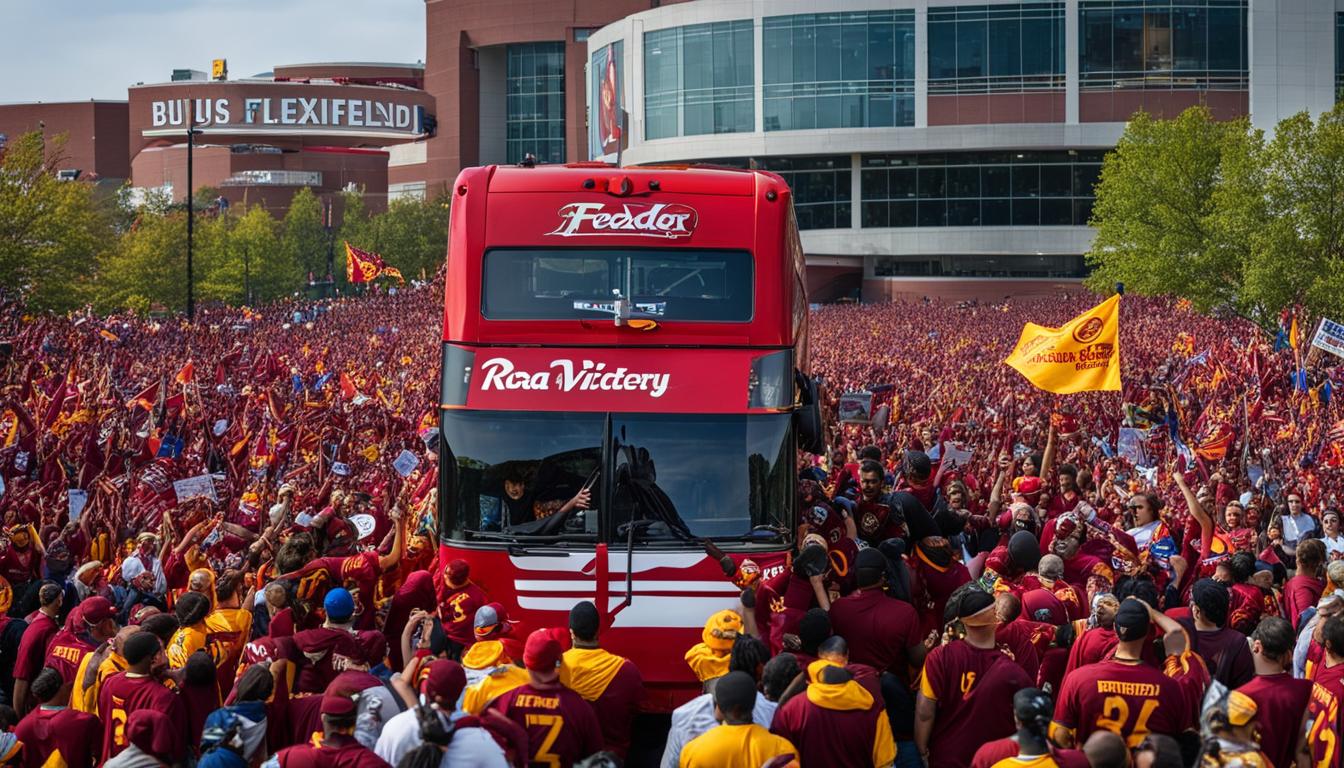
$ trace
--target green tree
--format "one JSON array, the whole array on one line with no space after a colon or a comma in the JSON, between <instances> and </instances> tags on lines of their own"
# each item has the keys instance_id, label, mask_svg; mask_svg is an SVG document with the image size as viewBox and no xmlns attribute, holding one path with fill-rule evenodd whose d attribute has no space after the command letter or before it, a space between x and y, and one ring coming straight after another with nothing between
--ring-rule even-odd
<instances>
[{"instance_id":1,"label":"green tree","mask_svg":"<svg viewBox=\"0 0 1344 768\"><path fill-rule=\"evenodd\" d=\"M1314 313L1339 319L1344 316L1344 108L1338 106L1314 120L1304 112L1282 121L1264 150L1262 163L1264 223L1255 234L1247 267L1246 294L1262 315L1274 315L1281 307L1300 302Z\"/></svg>"},{"instance_id":2,"label":"green tree","mask_svg":"<svg viewBox=\"0 0 1344 768\"><path fill-rule=\"evenodd\" d=\"M302 265L288 257L280 246L280 224L260 206L253 206L239 219L233 233L235 263L244 266L243 280L251 294L250 303L256 304L287 296L300 288L305 277Z\"/></svg>"},{"instance_id":3,"label":"green tree","mask_svg":"<svg viewBox=\"0 0 1344 768\"><path fill-rule=\"evenodd\" d=\"M446 257L448 220L448 210L442 199L424 200L412 198L402 198L392 202L387 211L374 217L371 224L373 247L389 265L398 268L407 279L417 278L422 271L428 276L432 276Z\"/></svg>"},{"instance_id":4,"label":"green tree","mask_svg":"<svg viewBox=\"0 0 1344 768\"><path fill-rule=\"evenodd\" d=\"M303 276L301 268L287 259L279 246L279 222L260 206L253 206L246 211L218 216L198 216L194 252L198 301L218 301L232 305L257 304L287 296L300 287Z\"/></svg>"},{"instance_id":5,"label":"green tree","mask_svg":"<svg viewBox=\"0 0 1344 768\"><path fill-rule=\"evenodd\" d=\"M12 139L0 157L0 282L1 290L17 290L25 294L31 306L41 309L65 310L79 305L87 296L87 288L98 253L112 237L111 204L96 200L92 184L57 181L54 170L60 167L65 138L44 139L41 132L30 132Z\"/></svg>"},{"instance_id":6,"label":"green tree","mask_svg":"<svg viewBox=\"0 0 1344 768\"><path fill-rule=\"evenodd\" d=\"M123 309L160 305L172 311L184 310L186 303L186 220L184 212L176 211L163 215L146 214L140 217L133 228L117 240L114 246L100 257L94 299L95 307L101 311L117 311Z\"/></svg>"},{"instance_id":7,"label":"green tree","mask_svg":"<svg viewBox=\"0 0 1344 768\"><path fill-rule=\"evenodd\" d=\"M297 263L303 272L311 272L317 279L326 274L326 262L328 239L324 226L322 204L310 188L305 187L295 194L283 221L279 248L282 259L287 263Z\"/></svg>"},{"instance_id":8,"label":"green tree","mask_svg":"<svg viewBox=\"0 0 1344 768\"><path fill-rule=\"evenodd\" d=\"M1218 226L1215 193L1219 188L1220 168L1225 154L1241 151L1255 155L1248 121L1217 122L1205 107L1192 107L1173 120L1157 120L1141 112L1129 123L1115 150L1106 156L1097 188L1092 222L1097 234L1086 259L1094 270L1087 283L1097 290L1107 290L1118 281L1137 293L1176 294L1186 297L1200 310L1240 305L1240 291L1249 243L1228 240Z\"/></svg>"}]
</instances>

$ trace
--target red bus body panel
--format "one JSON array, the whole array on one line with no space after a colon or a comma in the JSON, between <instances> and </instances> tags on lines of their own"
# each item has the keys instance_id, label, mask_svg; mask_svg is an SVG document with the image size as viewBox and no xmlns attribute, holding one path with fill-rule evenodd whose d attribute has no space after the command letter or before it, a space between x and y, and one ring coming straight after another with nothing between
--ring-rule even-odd
<instances>
[{"instance_id":1,"label":"red bus body panel","mask_svg":"<svg viewBox=\"0 0 1344 768\"><path fill-rule=\"evenodd\" d=\"M743 414L767 412L748 408L748 383L753 358L791 348L796 368L807 371L805 269L787 184L771 173L725 169L661 167L627 168L583 164L535 168L491 167L464 169L454 185L445 284L444 342L475 353L465 402L443 404L449 410ZM454 541L443 539L440 563L463 557L471 564L472 579L507 608L520 633L566 625L568 611L578 600L593 599L602 617L602 646L635 661L647 683L650 711L667 711L697 694L701 688L682 656L700 640L702 624L717 610L737 607L739 590L726 578L719 562L699 550L635 546L632 557L621 543L546 548L532 543L511 553L505 544ZM750 322L659 321L654 330L640 330L605 320L490 320L482 316L483 254L500 247L565 248L681 248L749 250L754 258L754 302ZM664 213L671 235L602 230L598 213L656 224ZM786 566L788 545L728 554L738 563L750 556L768 577ZM567 373L582 370L586 363L612 375L592 387L562 386ZM576 205L589 214L579 227L569 215Z\"/></svg>"}]
</instances>

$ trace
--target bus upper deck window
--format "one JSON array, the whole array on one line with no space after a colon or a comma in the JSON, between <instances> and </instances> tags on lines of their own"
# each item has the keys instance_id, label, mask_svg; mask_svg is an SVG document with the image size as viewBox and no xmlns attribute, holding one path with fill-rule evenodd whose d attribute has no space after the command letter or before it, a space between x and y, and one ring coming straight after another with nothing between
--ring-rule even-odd
<instances>
[{"instance_id":1,"label":"bus upper deck window","mask_svg":"<svg viewBox=\"0 0 1344 768\"><path fill-rule=\"evenodd\" d=\"M485 254L481 312L487 319L600 319L611 314L616 299L625 299L641 311L653 312L660 321L750 322L754 309L754 267L751 254L745 251L650 248L646 249L492 249Z\"/></svg>"}]
</instances>

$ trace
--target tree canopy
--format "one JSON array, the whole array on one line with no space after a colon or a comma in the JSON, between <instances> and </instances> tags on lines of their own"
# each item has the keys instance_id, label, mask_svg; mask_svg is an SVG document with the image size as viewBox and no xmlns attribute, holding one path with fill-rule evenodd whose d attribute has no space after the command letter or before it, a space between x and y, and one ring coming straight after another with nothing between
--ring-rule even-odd
<instances>
[{"instance_id":1,"label":"tree canopy","mask_svg":"<svg viewBox=\"0 0 1344 768\"><path fill-rule=\"evenodd\" d=\"M1314 314L1344 317L1344 108L1338 107L1314 119L1304 112L1281 122L1269 140L1245 120L1219 122L1203 107L1195 107L1168 121L1137 114L1103 165L1092 222L1097 234L1087 258L1093 269L1088 285L1103 290L1120 281L1135 293L1176 295L1189 299L1197 309L1238 312L1269 328L1285 306L1300 304Z\"/></svg>"},{"instance_id":2,"label":"tree canopy","mask_svg":"<svg viewBox=\"0 0 1344 768\"><path fill-rule=\"evenodd\" d=\"M0 152L0 292L18 292L33 309L63 311L88 303L103 311L162 309L180 312L186 305L186 208L155 189L137 197L128 186L107 194L90 184L57 180L65 138L46 138L36 131L16 137ZM318 280L326 274L329 237L324 220L324 203L310 188L299 189L282 221L259 206L214 207L218 189L197 189L193 262L197 301L237 304L260 303L305 290L309 272ZM361 192L341 192L336 208L345 216L334 238L334 270L339 290L351 289L344 279L344 241L379 254L409 279L433 275L446 256L448 212L443 200L397 199L386 210L371 213Z\"/></svg>"}]
</instances>

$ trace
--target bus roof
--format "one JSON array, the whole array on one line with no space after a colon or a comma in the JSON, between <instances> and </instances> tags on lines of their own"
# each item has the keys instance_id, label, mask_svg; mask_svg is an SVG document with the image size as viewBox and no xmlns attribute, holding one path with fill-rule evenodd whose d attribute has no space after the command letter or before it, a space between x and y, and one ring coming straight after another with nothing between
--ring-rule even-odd
<instances>
[{"instance_id":1,"label":"bus roof","mask_svg":"<svg viewBox=\"0 0 1344 768\"><path fill-rule=\"evenodd\" d=\"M707 166L618 167L597 162L558 166L465 168L453 186L444 329L444 341L478 345L793 347L805 328L804 261L792 214L790 190L779 176L767 172ZM613 257L613 252L661 261L658 268L673 274L670 259L696 259L698 254L742 254L750 290L717 297L720 311L727 300L735 301L732 317L669 313L640 329L595 312L546 314L539 306L571 307L570 292L556 291L528 304L537 293L512 297L527 310L515 315L487 312L486 286L490 273L497 276L490 286L522 286L543 262L552 266L580 252L595 260ZM696 296L682 281L672 280L679 287L623 298L660 305L647 312L717 300L709 286ZM487 252L505 252L522 265L510 272L486 270ZM701 270L693 284L700 286L709 270ZM697 270L683 266L683 275Z\"/></svg>"}]
</instances>

